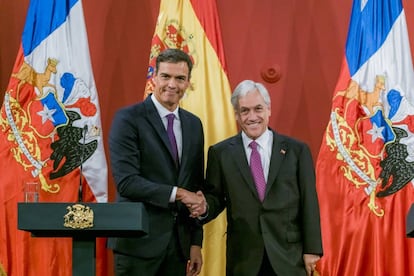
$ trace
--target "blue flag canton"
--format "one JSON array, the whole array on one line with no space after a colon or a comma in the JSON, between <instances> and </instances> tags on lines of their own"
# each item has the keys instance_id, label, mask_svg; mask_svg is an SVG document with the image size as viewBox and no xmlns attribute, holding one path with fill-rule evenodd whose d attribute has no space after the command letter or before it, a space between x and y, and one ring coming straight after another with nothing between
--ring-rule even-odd
<instances>
[{"instance_id":1,"label":"blue flag canton","mask_svg":"<svg viewBox=\"0 0 414 276\"><path fill-rule=\"evenodd\" d=\"M66 21L66 19L69 14L71 9L79 0L31 0L29 7L22 37L22 41L24 56L29 55L41 42Z\"/></svg>"},{"instance_id":2,"label":"blue flag canton","mask_svg":"<svg viewBox=\"0 0 414 276\"><path fill-rule=\"evenodd\" d=\"M381 46L390 32L396 20L403 10L402 4L400 0L367 0L364 6L360 0L356 0L353 4L347 42L346 45L346 56L351 76L355 74L359 69Z\"/></svg>"}]
</instances>

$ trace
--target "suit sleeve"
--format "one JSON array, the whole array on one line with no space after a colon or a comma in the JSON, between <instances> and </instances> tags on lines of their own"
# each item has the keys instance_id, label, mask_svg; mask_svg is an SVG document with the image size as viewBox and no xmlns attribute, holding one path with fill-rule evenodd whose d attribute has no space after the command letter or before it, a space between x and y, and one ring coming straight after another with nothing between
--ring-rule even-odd
<instances>
[{"instance_id":1,"label":"suit sleeve","mask_svg":"<svg viewBox=\"0 0 414 276\"><path fill-rule=\"evenodd\" d=\"M221 168L222 168L219 157L218 151L212 146L211 146L208 151L207 167L206 174L206 182L204 191L207 202L209 206L208 215L203 221L203 223L207 223L217 217L225 208L226 196L223 180Z\"/></svg>"},{"instance_id":2,"label":"suit sleeve","mask_svg":"<svg viewBox=\"0 0 414 276\"><path fill-rule=\"evenodd\" d=\"M303 144L302 150L299 159L299 182L301 194L301 203L302 215L303 243L304 253L309 254L322 255L322 244L320 222L320 217L318 201L316 190L316 184L315 173L311 153L307 145Z\"/></svg>"},{"instance_id":3,"label":"suit sleeve","mask_svg":"<svg viewBox=\"0 0 414 276\"><path fill-rule=\"evenodd\" d=\"M109 139L109 149L112 172L118 192L121 197L120 201L139 201L160 207L167 208L173 185L149 180L143 176L143 160L150 159L143 155L142 145L147 141L141 141L137 119L131 107L117 112L114 118L110 132ZM155 166L150 173L153 175L167 175L172 173L166 170L166 166ZM153 156L153 159L157 158Z\"/></svg>"}]
</instances>

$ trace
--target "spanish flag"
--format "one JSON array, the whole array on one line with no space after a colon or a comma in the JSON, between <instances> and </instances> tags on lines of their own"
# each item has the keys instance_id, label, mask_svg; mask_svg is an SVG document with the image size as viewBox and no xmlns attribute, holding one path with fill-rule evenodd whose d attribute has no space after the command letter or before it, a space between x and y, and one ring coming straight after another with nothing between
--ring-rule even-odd
<instances>
[{"instance_id":1,"label":"spanish flag","mask_svg":"<svg viewBox=\"0 0 414 276\"><path fill-rule=\"evenodd\" d=\"M203 123L205 138L205 147L206 153L209 146L235 134L237 131L233 109L230 102L231 91L227 75L218 14L215 0L161 0L158 20L152 41L146 89L147 94L152 91L153 85L151 80L155 69L155 59L162 50L168 48L178 48L188 53L192 59L194 64L191 79L191 86L180 103L181 107L199 116ZM224 212L213 221L204 226L203 263L202 275L209 275L213 276L225 274L225 265L226 219Z\"/></svg>"},{"instance_id":2,"label":"spanish flag","mask_svg":"<svg viewBox=\"0 0 414 276\"><path fill-rule=\"evenodd\" d=\"M388 275L399 276L414 275L414 240L406 238L406 217L411 206L414 202L414 147L414 75L404 9L401 0L355 0L352 9L348 35L342 68L333 97L331 113L319 154L316 167L317 179L317 189L320 206L324 255L316 266L321 275L360 275L381 276Z\"/></svg>"}]
</instances>

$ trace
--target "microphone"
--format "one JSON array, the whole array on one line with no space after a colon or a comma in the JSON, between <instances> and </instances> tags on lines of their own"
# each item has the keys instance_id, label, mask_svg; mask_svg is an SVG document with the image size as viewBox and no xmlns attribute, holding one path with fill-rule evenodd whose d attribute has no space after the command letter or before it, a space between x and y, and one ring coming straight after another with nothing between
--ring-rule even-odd
<instances>
[{"instance_id":1,"label":"microphone","mask_svg":"<svg viewBox=\"0 0 414 276\"><path fill-rule=\"evenodd\" d=\"M83 129L83 140L81 153L80 158L80 174L78 196L78 202L82 202L83 199L82 184L83 169L84 155L86 140L86 135L88 130L88 126L86 124Z\"/></svg>"}]
</instances>

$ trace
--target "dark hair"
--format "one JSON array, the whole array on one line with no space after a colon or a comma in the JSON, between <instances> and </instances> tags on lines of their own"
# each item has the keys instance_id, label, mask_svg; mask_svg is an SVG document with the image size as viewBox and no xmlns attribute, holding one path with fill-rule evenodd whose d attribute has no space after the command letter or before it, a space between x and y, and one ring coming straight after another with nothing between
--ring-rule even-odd
<instances>
[{"instance_id":1,"label":"dark hair","mask_svg":"<svg viewBox=\"0 0 414 276\"><path fill-rule=\"evenodd\" d=\"M192 61L188 54L187 54L181 50L177 49L170 48L163 51L157 56L156 60L156 64L155 73L157 73L159 69L159 64L163 62L173 63L186 62L188 66L189 72L189 78L191 75L191 73L193 65Z\"/></svg>"}]
</instances>

